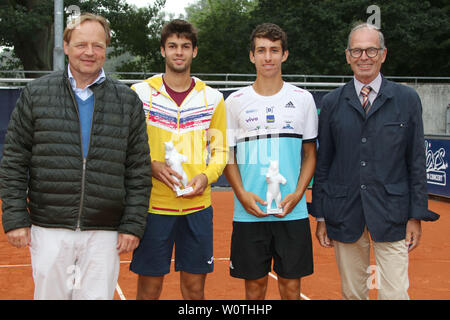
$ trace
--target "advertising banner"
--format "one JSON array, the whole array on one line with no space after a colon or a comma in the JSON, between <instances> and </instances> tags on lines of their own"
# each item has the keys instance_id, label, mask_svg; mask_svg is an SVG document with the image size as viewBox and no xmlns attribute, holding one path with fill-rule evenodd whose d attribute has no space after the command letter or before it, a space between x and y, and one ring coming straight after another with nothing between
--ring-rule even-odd
<instances>
[{"instance_id":1,"label":"advertising banner","mask_svg":"<svg viewBox=\"0 0 450 320\"><path fill-rule=\"evenodd\" d=\"M448 197L450 197L450 171L449 167L450 159L450 136L426 136L425 141L426 165L428 192L430 194Z\"/></svg>"},{"instance_id":2,"label":"advertising banner","mask_svg":"<svg viewBox=\"0 0 450 320\"><path fill-rule=\"evenodd\" d=\"M21 89L11 88L12 89L6 88L2 88L0 91L0 161L2 156L3 146L8 124L10 117L12 111L20 94Z\"/></svg>"}]
</instances>

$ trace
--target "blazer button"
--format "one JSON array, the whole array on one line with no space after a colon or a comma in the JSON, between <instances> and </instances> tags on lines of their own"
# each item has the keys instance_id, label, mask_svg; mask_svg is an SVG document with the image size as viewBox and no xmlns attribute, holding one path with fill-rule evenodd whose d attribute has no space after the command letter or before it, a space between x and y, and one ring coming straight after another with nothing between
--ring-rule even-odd
<instances>
[{"instance_id":1,"label":"blazer button","mask_svg":"<svg viewBox=\"0 0 450 320\"><path fill-rule=\"evenodd\" d=\"M360 161L362 162L360 163L362 167L364 167L368 164L364 161Z\"/></svg>"},{"instance_id":2,"label":"blazer button","mask_svg":"<svg viewBox=\"0 0 450 320\"><path fill-rule=\"evenodd\" d=\"M363 137L361 140L362 143L366 143L367 142L367 138Z\"/></svg>"},{"instance_id":3,"label":"blazer button","mask_svg":"<svg viewBox=\"0 0 450 320\"><path fill-rule=\"evenodd\" d=\"M366 188L366 185L362 184L364 185L362 185L359 187L363 190L366 190L367 186Z\"/></svg>"}]
</instances>

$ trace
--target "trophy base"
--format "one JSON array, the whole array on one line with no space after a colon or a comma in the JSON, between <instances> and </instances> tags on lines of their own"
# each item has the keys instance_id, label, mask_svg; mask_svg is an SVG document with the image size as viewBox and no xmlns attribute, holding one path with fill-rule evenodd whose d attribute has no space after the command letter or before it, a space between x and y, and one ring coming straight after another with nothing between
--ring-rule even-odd
<instances>
[{"instance_id":1,"label":"trophy base","mask_svg":"<svg viewBox=\"0 0 450 320\"><path fill-rule=\"evenodd\" d=\"M269 208L266 211L266 213L270 215L271 214L280 214L284 211L282 209L278 208L273 209Z\"/></svg>"},{"instance_id":2,"label":"trophy base","mask_svg":"<svg viewBox=\"0 0 450 320\"><path fill-rule=\"evenodd\" d=\"M193 188L191 187L187 187L189 188L181 189L177 189L176 192L177 197L179 197L185 194L189 193L193 191Z\"/></svg>"}]
</instances>

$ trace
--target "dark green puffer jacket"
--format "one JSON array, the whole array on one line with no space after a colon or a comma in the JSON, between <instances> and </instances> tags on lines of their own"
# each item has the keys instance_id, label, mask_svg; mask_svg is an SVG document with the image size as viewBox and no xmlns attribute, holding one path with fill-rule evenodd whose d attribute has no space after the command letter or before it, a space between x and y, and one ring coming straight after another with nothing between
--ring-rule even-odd
<instances>
[{"instance_id":1,"label":"dark green puffer jacket","mask_svg":"<svg viewBox=\"0 0 450 320\"><path fill-rule=\"evenodd\" d=\"M90 86L95 98L89 149L86 161L83 160L79 117L74 94L65 71L53 73L30 82L24 89L12 113L7 132L0 171L0 194L3 212L2 221L5 232L33 224L44 227L52 227L87 230L117 230L121 233L133 234L141 238L144 233L151 187L151 167L145 119L141 101L135 93L125 85L108 77L100 84Z\"/></svg>"}]
</instances>

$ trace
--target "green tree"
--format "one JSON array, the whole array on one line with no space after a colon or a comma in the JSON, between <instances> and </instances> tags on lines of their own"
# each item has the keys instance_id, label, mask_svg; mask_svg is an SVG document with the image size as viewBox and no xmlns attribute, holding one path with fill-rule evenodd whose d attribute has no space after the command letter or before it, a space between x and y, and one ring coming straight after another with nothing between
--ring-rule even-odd
<instances>
[{"instance_id":1,"label":"green tree","mask_svg":"<svg viewBox=\"0 0 450 320\"><path fill-rule=\"evenodd\" d=\"M256 1L246 0L201 0L186 9L187 15L187 20L194 24L198 30L198 36L199 40L198 45L199 49L197 58L194 60L192 68L193 72L224 73L232 72L253 73L254 69L248 57L249 43L249 37L253 26L248 23L251 19L251 13L256 4Z\"/></svg>"},{"instance_id":2,"label":"green tree","mask_svg":"<svg viewBox=\"0 0 450 320\"><path fill-rule=\"evenodd\" d=\"M20 69L21 65L20 60L15 57L14 52L14 51L9 48L4 48L2 51L0 48L0 65L4 71ZM9 78L11 77L11 73L5 72L1 72L0 70L0 78L5 77L5 78Z\"/></svg>"},{"instance_id":3,"label":"green tree","mask_svg":"<svg viewBox=\"0 0 450 320\"><path fill-rule=\"evenodd\" d=\"M421 1L417 0L411 1L385 1L380 1L382 25L381 26L386 38L386 45L388 49L388 55L384 67L384 73L387 75L450 76L450 60L448 56L450 51L450 2L445 0L441 1Z\"/></svg>"},{"instance_id":4,"label":"green tree","mask_svg":"<svg viewBox=\"0 0 450 320\"><path fill-rule=\"evenodd\" d=\"M305 0L259 0L257 9L251 15L256 22L273 22L278 24L287 31L290 50L290 56L285 65L285 73L294 74L351 74L351 70L346 64L344 51L347 45L347 37L353 23L367 21L370 15L366 11L370 3L364 0L344 0L340 1L328 0L309 1ZM382 70L385 75L410 76L448 76L450 72L450 62L447 55L450 50L450 5L448 0L434 1L412 0L399 0L395 1L377 0L375 4L379 6L381 15L381 28L385 36L388 52L388 56Z\"/></svg>"},{"instance_id":5,"label":"green tree","mask_svg":"<svg viewBox=\"0 0 450 320\"><path fill-rule=\"evenodd\" d=\"M284 74L343 74L348 73L345 63L346 38L349 30L349 24L353 21L364 18L365 10L363 2L358 0L336 1L324 0L314 1L300 0L274 1L260 0L258 7L254 12L253 18L259 23L266 22L272 22L279 25L287 32L290 55L284 66Z\"/></svg>"},{"instance_id":6,"label":"green tree","mask_svg":"<svg viewBox=\"0 0 450 320\"><path fill-rule=\"evenodd\" d=\"M313 74L324 75L351 74L351 70L345 61L345 51L348 34L355 23L367 21L371 14L367 12L368 5L375 4L380 8L381 28L384 34L389 55L381 71L387 76L450 76L450 60L447 55L450 50L450 2L446 0L377 0L374 4L363 0L319 0L315 1L303 0L199 0L187 9L188 19L199 29L199 55L192 68L196 72L254 73L254 69L248 59L248 44L251 31L258 24L265 22L272 22L281 26L287 32L290 55L283 67L284 74Z\"/></svg>"},{"instance_id":7,"label":"green tree","mask_svg":"<svg viewBox=\"0 0 450 320\"><path fill-rule=\"evenodd\" d=\"M1 45L14 47L15 54L22 62L24 69L31 70L50 70L52 66L52 59L54 38L52 17L53 13L53 1L48 1L19 0L15 1L2 1L0 8L0 43Z\"/></svg>"},{"instance_id":8,"label":"green tree","mask_svg":"<svg viewBox=\"0 0 450 320\"><path fill-rule=\"evenodd\" d=\"M126 12L126 19L123 12L117 12L108 16L108 18L114 31L114 36L112 40L112 44L114 50L111 56L118 56L124 53L129 53L134 57L117 68L117 71L128 72L162 72L164 69L164 61L160 53L160 32L165 22L165 14L160 11L165 4L165 0L156 0L154 5L142 8L135 8Z\"/></svg>"},{"instance_id":9,"label":"green tree","mask_svg":"<svg viewBox=\"0 0 450 320\"><path fill-rule=\"evenodd\" d=\"M0 45L14 47L15 54L22 63L24 70L51 70L53 65L53 52L54 42L53 19L54 11L53 6L54 0L3 0L0 4ZM165 0L156 0L153 5L143 8L131 6L123 0L91 0L87 1L67 0L63 2L66 8L72 5L78 6L81 12L91 12L105 16L110 22L113 35L111 46L115 48L113 55L117 55L126 51L136 55L141 55L145 61L153 61L157 58L158 45L155 50L155 39L157 31L161 28L162 20L159 10L165 5ZM67 18L67 12L64 17Z\"/></svg>"}]
</instances>

